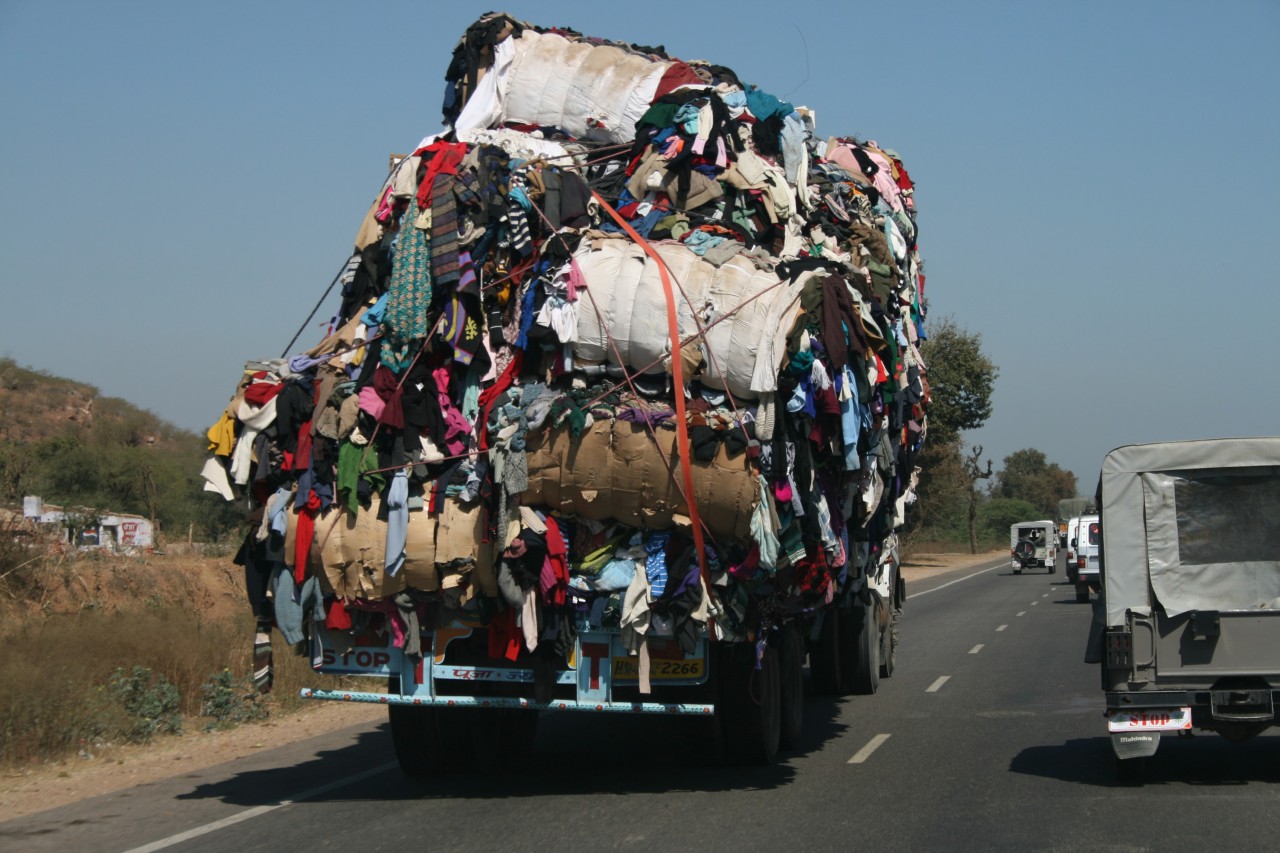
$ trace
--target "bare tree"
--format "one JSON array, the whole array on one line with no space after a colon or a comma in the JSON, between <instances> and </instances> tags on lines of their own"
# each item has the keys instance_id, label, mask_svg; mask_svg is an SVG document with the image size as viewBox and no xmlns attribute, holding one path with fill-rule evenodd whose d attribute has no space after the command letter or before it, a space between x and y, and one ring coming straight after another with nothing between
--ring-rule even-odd
<instances>
[{"instance_id":1,"label":"bare tree","mask_svg":"<svg viewBox=\"0 0 1280 853\"><path fill-rule=\"evenodd\" d=\"M986 468L984 472L979 461L984 449L981 445L977 445L972 448L970 455L964 459L965 471L969 479L968 529L970 542L971 554L977 554L976 516L979 499L977 484L979 480L993 478L992 460L986 459Z\"/></svg>"}]
</instances>

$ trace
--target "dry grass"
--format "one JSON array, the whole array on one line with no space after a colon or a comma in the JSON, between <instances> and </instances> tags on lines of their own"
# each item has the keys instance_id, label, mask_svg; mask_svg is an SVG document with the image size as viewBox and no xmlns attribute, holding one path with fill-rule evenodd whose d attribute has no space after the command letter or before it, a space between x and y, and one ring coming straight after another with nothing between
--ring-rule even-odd
<instances>
[{"instance_id":1,"label":"dry grass","mask_svg":"<svg viewBox=\"0 0 1280 853\"><path fill-rule=\"evenodd\" d=\"M58 760L139 739L139 711L130 711L112 681L119 671L131 675L137 666L146 670L150 688L143 691L152 707L164 704L182 715L189 730L197 730L216 721L201 716L206 684L227 670L235 702L246 696L270 716L294 711L303 701L297 698L300 687L316 684L318 676L275 635L275 689L269 697L257 698L250 687L253 627L236 569L226 560L120 558L97 554L54 554L7 539L0 543L0 636L5 648L0 664L0 767L10 768Z\"/></svg>"}]
</instances>

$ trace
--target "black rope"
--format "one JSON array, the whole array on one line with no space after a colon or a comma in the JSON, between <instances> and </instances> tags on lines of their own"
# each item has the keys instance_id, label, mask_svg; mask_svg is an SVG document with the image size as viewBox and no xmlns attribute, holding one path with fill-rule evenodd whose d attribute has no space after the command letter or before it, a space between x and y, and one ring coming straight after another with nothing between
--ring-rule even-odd
<instances>
[{"instance_id":1,"label":"black rope","mask_svg":"<svg viewBox=\"0 0 1280 853\"><path fill-rule=\"evenodd\" d=\"M295 344L312 320L331 292L333 288L341 278L351 260L351 256L347 257L339 271L334 277L318 301L282 353L281 358L287 357ZM400 167L402 160L390 169L381 185L379 193L386 189L388 183Z\"/></svg>"},{"instance_id":2,"label":"black rope","mask_svg":"<svg viewBox=\"0 0 1280 853\"><path fill-rule=\"evenodd\" d=\"M282 353L281 358L287 357L292 350L293 347L331 292L335 284L339 281L351 258L348 258L343 264L342 269L336 274L320 299L313 308L309 314Z\"/></svg>"}]
</instances>

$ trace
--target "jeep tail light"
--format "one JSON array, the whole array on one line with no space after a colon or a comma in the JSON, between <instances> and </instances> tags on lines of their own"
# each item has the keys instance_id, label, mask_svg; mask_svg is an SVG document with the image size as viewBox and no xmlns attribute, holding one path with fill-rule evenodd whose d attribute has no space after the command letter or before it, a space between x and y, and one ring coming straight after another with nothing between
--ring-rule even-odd
<instances>
[{"instance_id":1,"label":"jeep tail light","mask_svg":"<svg viewBox=\"0 0 1280 853\"><path fill-rule=\"evenodd\" d=\"M1077 559L1077 567L1080 569L1085 569L1087 564L1087 560L1084 556Z\"/></svg>"},{"instance_id":2,"label":"jeep tail light","mask_svg":"<svg viewBox=\"0 0 1280 853\"><path fill-rule=\"evenodd\" d=\"M1119 670L1127 670L1131 669L1132 651L1132 635L1127 631L1108 631L1106 635L1106 659L1108 667Z\"/></svg>"}]
</instances>

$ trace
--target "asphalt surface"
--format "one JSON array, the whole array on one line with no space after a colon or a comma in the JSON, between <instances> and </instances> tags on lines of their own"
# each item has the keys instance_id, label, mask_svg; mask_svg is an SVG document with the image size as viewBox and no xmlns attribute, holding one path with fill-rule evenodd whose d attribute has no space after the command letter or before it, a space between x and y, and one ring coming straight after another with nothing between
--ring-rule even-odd
<instances>
[{"instance_id":1,"label":"asphalt surface","mask_svg":"<svg viewBox=\"0 0 1280 853\"><path fill-rule=\"evenodd\" d=\"M698 730L686 720L561 713L544 715L533 755L500 775L467 775L423 782L405 779L395 765L386 725L355 727L166 781L145 785L0 824L0 849L121 851L464 850L921 850L1135 850L1276 849L1280 825L1280 734L1236 745L1212 734L1163 741L1145 787L1116 786L1096 668L1081 663L1092 609L1077 603L1061 572L1014 575L1004 559L910 586L896 673L875 696L807 702L807 736L775 766L759 768L706 767L700 758Z\"/></svg>"}]
</instances>

